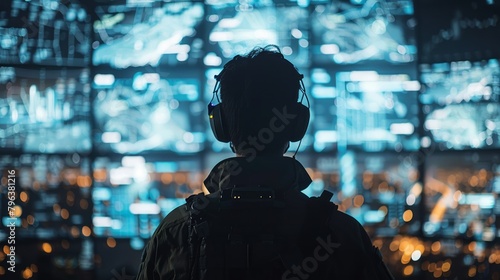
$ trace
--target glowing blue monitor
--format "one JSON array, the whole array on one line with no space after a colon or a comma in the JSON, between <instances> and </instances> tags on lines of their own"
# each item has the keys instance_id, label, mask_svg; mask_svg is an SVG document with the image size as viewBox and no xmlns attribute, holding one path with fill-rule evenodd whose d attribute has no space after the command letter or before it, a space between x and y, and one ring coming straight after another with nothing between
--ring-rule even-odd
<instances>
[{"instance_id":1,"label":"glowing blue monitor","mask_svg":"<svg viewBox=\"0 0 500 280\"><path fill-rule=\"evenodd\" d=\"M204 16L203 4L194 2L181 2L165 3L165 1L127 1L127 4L99 5L95 7L97 18L93 26L96 40L92 44L93 50L93 65L108 65L114 68L122 68L144 66L195 64L201 59L201 49L204 41L200 38L200 24Z\"/></svg>"},{"instance_id":2,"label":"glowing blue monitor","mask_svg":"<svg viewBox=\"0 0 500 280\"><path fill-rule=\"evenodd\" d=\"M423 109L426 114L424 123L425 139L438 145L439 149L471 149L500 147L500 127L499 123L500 115L500 67L497 58L483 61L459 61L443 63L421 65L421 77L422 85L420 99L424 105Z\"/></svg>"},{"instance_id":3,"label":"glowing blue monitor","mask_svg":"<svg viewBox=\"0 0 500 280\"><path fill-rule=\"evenodd\" d=\"M1 43L0 54L0 63L5 64L27 64L87 67L90 58L90 48L91 28L90 15L81 1L49 1L35 0L31 1L15 0L3 0L0 15L0 39Z\"/></svg>"},{"instance_id":4,"label":"glowing blue monitor","mask_svg":"<svg viewBox=\"0 0 500 280\"><path fill-rule=\"evenodd\" d=\"M412 79L410 74L402 73L380 73L376 71L353 71L349 72L336 72L336 86L337 94L336 98L337 114L338 146L344 149L348 147L368 151L377 151L390 150L398 152L403 151L417 151L420 145L417 129L419 123L418 116L417 94L420 88L420 83Z\"/></svg>"},{"instance_id":5,"label":"glowing blue monitor","mask_svg":"<svg viewBox=\"0 0 500 280\"><path fill-rule=\"evenodd\" d=\"M207 52L204 58L204 65L219 67L236 55L249 52L256 46L262 46L273 44L280 46L284 55L298 67L308 65L309 61L308 51L309 41L309 35L307 27L308 15L307 9L291 2L286 5L280 5L267 1L248 1L243 2L233 1L209 1L207 7L206 26L208 30L208 43L206 47Z\"/></svg>"},{"instance_id":6,"label":"glowing blue monitor","mask_svg":"<svg viewBox=\"0 0 500 280\"><path fill-rule=\"evenodd\" d=\"M92 195L94 208L93 217L94 232L98 236L127 237L136 237L149 238L164 217L171 211L185 202L185 198L194 193L201 192L203 179L200 171L200 162L196 160L180 159L175 159L171 161L162 161L146 159L141 156L126 156L119 159L100 157L94 162L94 186Z\"/></svg>"},{"instance_id":7,"label":"glowing blue monitor","mask_svg":"<svg viewBox=\"0 0 500 280\"><path fill-rule=\"evenodd\" d=\"M91 149L90 126L90 86L88 69L63 69L55 70L43 69L31 69L12 67L0 67L0 149L28 152L48 153L67 152L87 152Z\"/></svg>"},{"instance_id":8,"label":"glowing blue monitor","mask_svg":"<svg viewBox=\"0 0 500 280\"><path fill-rule=\"evenodd\" d=\"M311 47L313 61L317 63L353 64L364 63L371 61L382 61L397 64L413 62L416 57L416 45L414 31L416 24L414 17L413 4L411 0L386 1L363 1L335 0L313 6L313 12L310 17L313 40Z\"/></svg>"},{"instance_id":9,"label":"glowing blue monitor","mask_svg":"<svg viewBox=\"0 0 500 280\"><path fill-rule=\"evenodd\" d=\"M97 151L111 151L121 153L138 153L146 151L169 151L175 153L195 153L203 150L205 138L204 124L206 105L199 100L200 83L196 73L176 73L176 75L153 72L136 71L124 73L116 72L115 74L104 72L95 76L93 85L96 92L96 97L94 101L94 115L96 123L95 140Z\"/></svg>"}]
</instances>

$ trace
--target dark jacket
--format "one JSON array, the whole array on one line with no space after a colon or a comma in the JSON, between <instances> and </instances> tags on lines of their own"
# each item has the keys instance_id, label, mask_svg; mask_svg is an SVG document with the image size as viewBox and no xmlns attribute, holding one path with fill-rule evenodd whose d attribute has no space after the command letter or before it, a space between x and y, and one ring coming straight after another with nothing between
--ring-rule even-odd
<instances>
[{"instance_id":1,"label":"dark jacket","mask_svg":"<svg viewBox=\"0 0 500 280\"><path fill-rule=\"evenodd\" d=\"M289 268L277 278L268 278L289 280L308 279L391 279L376 249L372 245L371 241L363 227L352 217L335 209L328 210L328 218L325 223L327 234L315 235L316 229L311 224L311 218L307 214L312 200L301 192L310 184L311 180L303 166L293 158L283 157L257 157L250 161L245 158L230 158L222 161L214 167L204 182L211 195L220 193L220 191L242 186L270 186L278 193L284 194L281 198L285 203L285 210L275 213L269 213L275 220L275 227L288 236L288 244L281 249L287 256L298 255L293 251L303 244L304 233L311 235L309 253L303 253L300 257L290 258ZM184 205L175 209L163 219L144 250L137 280L184 280L198 278L198 267L192 263L200 256L191 256L189 237L189 213ZM312 202L313 206L318 203Z\"/></svg>"}]
</instances>

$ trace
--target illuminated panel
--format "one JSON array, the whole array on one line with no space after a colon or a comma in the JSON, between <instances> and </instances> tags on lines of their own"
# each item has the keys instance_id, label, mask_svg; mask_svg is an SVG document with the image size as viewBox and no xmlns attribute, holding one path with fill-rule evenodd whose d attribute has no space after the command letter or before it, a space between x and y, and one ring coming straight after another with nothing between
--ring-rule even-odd
<instances>
[{"instance_id":1,"label":"illuminated panel","mask_svg":"<svg viewBox=\"0 0 500 280\"><path fill-rule=\"evenodd\" d=\"M91 148L89 116L90 118L90 106L89 97L90 93L89 74L88 69L72 70L61 69L57 70L38 69L34 70L30 69L7 67L0 67L0 150L18 150L26 152L40 152L44 153L63 152L88 152Z\"/></svg>"},{"instance_id":2,"label":"illuminated panel","mask_svg":"<svg viewBox=\"0 0 500 280\"><path fill-rule=\"evenodd\" d=\"M411 79L409 74L398 73L392 74L384 74L374 71L353 71L351 72L337 72L336 77L336 88L338 93L336 102L337 108L337 121L339 145L370 151L394 150L398 152L405 150L417 150L419 146L417 131L418 121L418 114L417 95L420 88L419 82Z\"/></svg>"},{"instance_id":3,"label":"illuminated panel","mask_svg":"<svg viewBox=\"0 0 500 280\"><path fill-rule=\"evenodd\" d=\"M271 2L257 1L240 2L234 1L208 1L208 10L206 26L208 31L209 44L207 46L207 53L204 58L204 64L208 66L221 66L236 55L247 53L256 46L264 46L270 44L278 45L287 59L297 66L304 66L309 63L308 50L309 43L308 32L308 13L307 9L288 3L286 7L282 4L278 5Z\"/></svg>"},{"instance_id":4,"label":"illuminated panel","mask_svg":"<svg viewBox=\"0 0 500 280\"><path fill-rule=\"evenodd\" d=\"M313 181L311 185L302 192L309 196L319 196L324 189L334 193L333 202L339 205L339 210L347 213L354 217L363 225L370 235L380 237L392 237L398 234L416 234L420 226L420 218L418 212L422 190L422 186L418 181L417 165L419 158L417 153L359 153L349 152L339 158L335 157L318 157L314 168L311 172Z\"/></svg>"},{"instance_id":5,"label":"illuminated panel","mask_svg":"<svg viewBox=\"0 0 500 280\"><path fill-rule=\"evenodd\" d=\"M335 103L335 99L337 94L334 74L325 69L319 68L311 69L311 89L309 94L312 104L312 111L310 125L312 128L314 137L313 140L313 146L314 150L319 152L336 150L338 140L337 127L337 107Z\"/></svg>"},{"instance_id":6,"label":"illuminated panel","mask_svg":"<svg viewBox=\"0 0 500 280\"><path fill-rule=\"evenodd\" d=\"M426 172L426 183L425 187L426 199L425 205L428 212L424 225L424 233L428 236L451 237L458 237L481 241L492 241L500 237L498 221L500 214L498 195L500 191L500 175L499 156L491 153L484 154L472 153L464 153L466 154L430 155Z\"/></svg>"},{"instance_id":7,"label":"illuminated panel","mask_svg":"<svg viewBox=\"0 0 500 280\"><path fill-rule=\"evenodd\" d=\"M64 156L46 155L32 155L26 154L19 157L5 156L0 156L0 168L3 182L7 177L7 170L16 170L16 205L15 209L16 217L16 236L23 238L35 238L45 240L61 238L82 238L91 236L90 216L91 212L90 190L91 182L89 160L76 154ZM2 212L2 225L7 226L7 207L3 207Z\"/></svg>"},{"instance_id":8,"label":"illuminated panel","mask_svg":"<svg viewBox=\"0 0 500 280\"><path fill-rule=\"evenodd\" d=\"M500 67L497 59L477 62L463 61L449 63L429 64L421 65L421 78L422 84L420 100L424 105L423 110L426 115L424 124L425 136L437 144L441 150L450 149L491 148L500 146Z\"/></svg>"},{"instance_id":9,"label":"illuminated panel","mask_svg":"<svg viewBox=\"0 0 500 280\"><path fill-rule=\"evenodd\" d=\"M419 26L419 61L427 63L462 60L471 60L486 59L500 57L500 21L500 1L496 0L473 0L465 1L443 0L436 1L430 0L415 1Z\"/></svg>"},{"instance_id":10,"label":"illuminated panel","mask_svg":"<svg viewBox=\"0 0 500 280\"><path fill-rule=\"evenodd\" d=\"M311 25L313 40L311 48L313 61L317 63L353 64L369 61L384 61L392 63L407 63L415 60L416 54L414 31L416 24L413 14L413 5L411 0L385 1L358 1L336 0L328 3L315 5L311 18Z\"/></svg>"},{"instance_id":11,"label":"illuminated panel","mask_svg":"<svg viewBox=\"0 0 500 280\"><path fill-rule=\"evenodd\" d=\"M72 66L86 66L90 60L90 39L91 35L90 16L82 5L77 1L48 1L35 0L31 1L13 0L4 0L2 4L7 6L0 13L0 39L1 43L0 54L0 62L7 64L26 64Z\"/></svg>"},{"instance_id":12,"label":"illuminated panel","mask_svg":"<svg viewBox=\"0 0 500 280\"><path fill-rule=\"evenodd\" d=\"M128 237L136 237L149 238L161 221L170 211L184 203L186 198L191 194L201 192L203 178L200 172L200 162L186 159L171 161L147 161L143 156L127 156L117 160L101 157L94 162L94 186L92 195L94 207L93 221L94 231L97 236Z\"/></svg>"},{"instance_id":13,"label":"illuminated panel","mask_svg":"<svg viewBox=\"0 0 500 280\"><path fill-rule=\"evenodd\" d=\"M164 3L164 1L127 1L127 4L94 7L98 18L93 25L95 40L93 44L93 65L108 65L114 68L125 68L129 67L188 64L196 64L200 59L203 42L198 31L204 12L202 3L187 2L175 3Z\"/></svg>"},{"instance_id":14,"label":"illuminated panel","mask_svg":"<svg viewBox=\"0 0 500 280\"><path fill-rule=\"evenodd\" d=\"M121 153L136 153L154 150L170 151L176 153L194 153L202 150L206 136L204 123L206 111L206 105L199 101L200 83L196 72L192 71L187 73L164 73L150 72L145 69L145 71L129 72L123 71L110 73L102 72L94 77L93 85L96 95L94 101L94 114L96 123L95 140L96 146L99 151L111 151Z\"/></svg>"}]
</instances>

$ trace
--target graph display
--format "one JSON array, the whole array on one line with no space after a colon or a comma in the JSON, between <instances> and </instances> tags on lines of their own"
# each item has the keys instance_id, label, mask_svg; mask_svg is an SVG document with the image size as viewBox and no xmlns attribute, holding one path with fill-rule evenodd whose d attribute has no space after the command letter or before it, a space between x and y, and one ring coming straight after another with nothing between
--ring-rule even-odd
<instances>
[{"instance_id":1,"label":"graph display","mask_svg":"<svg viewBox=\"0 0 500 280\"><path fill-rule=\"evenodd\" d=\"M119 159L113 159L105 157L97 158L94 164L94 186L92 194L94 209L93 219L94 231L97 236L128 237L136 237L149 238L164 217L171 211L185 202L185 198L194 193L202 192L202 182L204 178L200 171L200 162L195 160L183 159L169 161L147 160L141 156L126 156Z\"/></svg>"},{"instance_id":2,"label":"graph display","mask_svg":"<svg viewBox=\"0 0 500 280\"><path fill-rule=\"evenodd\" d=\"M207 8L207 18L208 42L204 59L204 64L210 66L221 66L236 55L249 52L256 46L265 46L269 44L279 45L286 58L293 62L298 67L309 64L308 48L309 44L308 21L308 12L306 8L298 6L291 1L283 1L283 5L274 4L270 1L249 1L241 2L231 0L229 1L209 1Z\"/></svg>"},{"instance_id":3,"label":"graph display","mask_svg":"<svg viewBox=\"0 0 500 280\"><path fill-rule=\"evenodd\" d=\"M398 152L404 150L417 150L419 146L418 136L416 130L418 123L418 116L417 95L420 88L420 82L411 78L410 74L402 73L385 74L374 71L354 71L350 72L336 72L336 82L337 96L336 100L337 112L337 124L339 145L369 151L393 150Z\"/></svg>"},{"instance_id":4,"label":"graph display","mask_svg":"<svg viewBox=\"0 0 500 280\"><path fill-rule=\"evenodd\" d=\"M459 61L447 63L427 64L421 65L421 77L422 85L420 99L424 106L425 119L424 126L426 135L442 149L471 149L494 147L500 147L500 117L499 113L500 101L500 68L498 59L490 59L490 60L474 62L468 61Z\"/></svg>"},{"instance_id":5,"label":"graph display","mask_svg":"<svg viewBox=\"0 0 500 280\"><path fill-rule=\"evenodd\" d=\"M7 177L7 170L16 170L16 190L19 196L16 202L15 211L18 223L16 233L21 238L35 238L45 240L61 238L75 238L90 236L90 217L91 213L90 202L90 193L91 179L89 160L75 153L66 156L44 155L35 155L25 154L19 157L7 156L0 156L0 169L3 179ZM10 217L5 206L2 210L2 217ZM3 226L7 227L5 218L1 221Z\"/></svg>"},{"instance_id":6,"label":"graph display","mask_svg":"<svg viewBox=\"0 0 500 280\"><path fill-rule=\"evenodd\" d=\"M90 15L80 1L50 1L49 5L47 1L37 0L30 1L16 0L5 0L2 6L0 25L0 64L29 64L85 67L90 60L90 48L91 28Z\"/></svg>"},{"instance_id":7,"label":"graph display","mask_svg":"<svg viewBox=\"0 0 500 280\"><path fill-rule=\"evenodd\" d=\"M93 49L93 65L106 65L115 68L121 68L164 65L195 64L201 60L203 43L199 27L204 15L203 3L181 2L165 3L165 1L127 1L127 3L108 5L99 5L95 7L97 18L93 26L95 40L92 44Z\"/></svg>"},{"instance_id":8,"label":"graph display","mask_svg":"<svg viewBox=\"0 0 500 280\"><path fill-rule=\"evenodd\" d=\"M492 241L499 238L498 227L498 220L500 213L498 195L500 191L500 159L497 154L487 153L463 153L465 154L435 155L430 156L426 172L426 198L425 205L428 212L423 229L426 236L457 237L480 241Z\"/></svg>"},{"instance_id":9,"label":"graph display","mask_svg":"<svg viewBox=\"0 0 500 280\"><path fill-rule=\"evenodd\" d=\"M174 77L171 73L151 72L147 69L124 72L102 72L94 77L93 85L96 95L94 102L94 116L96 123L96 130L94 134L97 150L124 153L139 153L145 151L170 151L176 153L193 153L201 151L204 147L205 137L206 105L200 101L200 82L196 72L176 73Z\"/></svg>"},{"instance_id":10,"label":"graph display","mask_svg":"<svg viewBox=\"0 0 500 280\"><path fill-rule=\"evenodd\" d=\"M53 153L58 152L87 152L91 149L90 126L89 122L90 112L90 86L88 69L69 70L64 68L56 70L42 69L32 69L12 67L0 67L0 149L5 150L13 150L27 152Z\"/></svg>"},{"instance_id":11,"label":"graph display","mask_svg":"<svg viewBox=\"0 0 500 280\"><path fill-rule=\"evenodd\" d=\"M313 61L317 63L354 64L364 63L372 61L386 62L397 64L413 62L416 57L416 41L414 35L416 23L414 16L413 4L411 0L385 1L362 1L336 0L316 5L311 16L311 25L313 40L311 47Z\"/></svg>"},{"instance_id":12,"label":"graph display","mask_svg":"<svg viewBox=\"0 0 500 280\"><path fill-rule=\"evenodd\" d=\"M437 1L425 0L423 1L416 1L416 6L419 25L419 61L425 63L431 63L448 61L467 60L475 60L497 58L500 56L500 38L498 35L500 32L500 2L495 0L477 0L465 1L443 0Z\"/></svg>"}]
</instances>

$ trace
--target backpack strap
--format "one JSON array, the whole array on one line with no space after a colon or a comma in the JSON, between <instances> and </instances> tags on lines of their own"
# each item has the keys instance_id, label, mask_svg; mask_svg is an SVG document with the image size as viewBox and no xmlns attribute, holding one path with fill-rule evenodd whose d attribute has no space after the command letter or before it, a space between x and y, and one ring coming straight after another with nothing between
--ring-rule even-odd
<instances>
[{"instance_id":1,"label":"backpack strap","mask_svg":"<svg viewBox=\"0 0 500 280\"><path fill-rule=\"evenodd\" d=\"M317 246L320 241L327 241L335 243L339 240L335 233L330 229L329 224L334 212L338 210L338 206L330 201L333 195L331 192L324 190L319 197L310 197L307 204L307 214L302 234L303 246L309 256ZM315 277L311 279L322 279L325 277L331 277L332 273L336 275L339 270L336 266L338 262L332 261L326 261L329 259L337 257L334 252L329 252L329 256L327 260L318 261L319 268L314 273Z\"/></svg>"},{"instance_id":2,"label":"backpack strap","mask_svg":"<svg viewBox=\"0 0 500 280\"><path fill-rule=\"evenodd\" d=\"M306 224L310 224L316 227L320 227L320 229L324 231L327 228L333 212L338 210L338 206L330 201L333 195L331 192L324 190L319 197L310 197L307 203L307 217Z\"/></svg>"}]
</instances>

